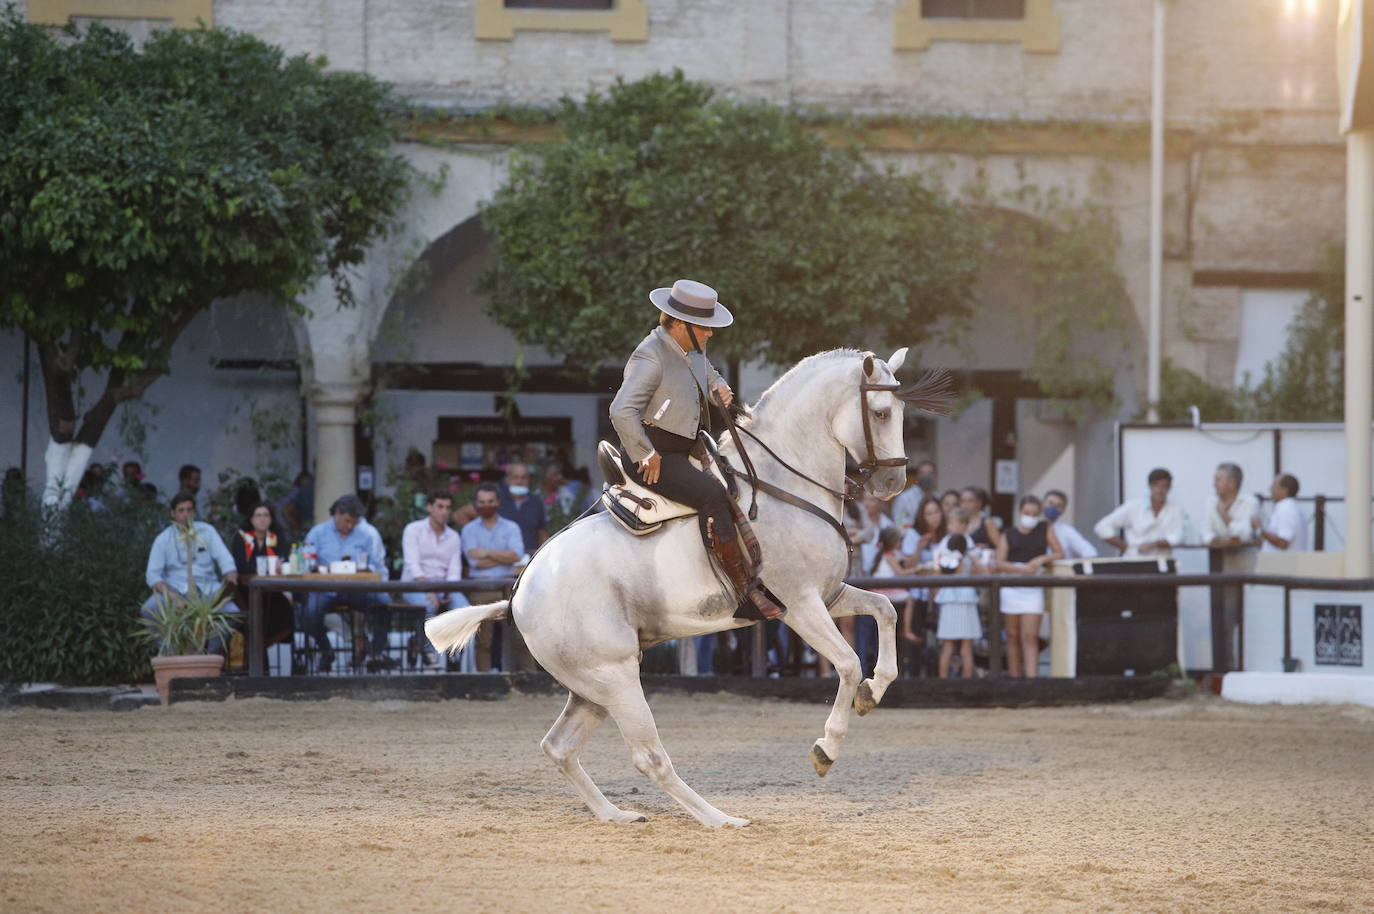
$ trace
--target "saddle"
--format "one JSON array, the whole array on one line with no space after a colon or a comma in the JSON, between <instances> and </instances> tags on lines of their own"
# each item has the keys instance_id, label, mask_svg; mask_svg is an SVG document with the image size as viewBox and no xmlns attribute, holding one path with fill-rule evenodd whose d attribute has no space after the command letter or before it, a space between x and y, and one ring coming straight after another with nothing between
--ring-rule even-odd
<instances>
[{"instance_id":1,"label":"saddle","mask_svg":"<svg viewBox=\"0 0 1374 914\"><path fill-rule=\"evenodd\" d=\"M620 450L603 439L598 446L598 461L605 483L601 501L606 510L631 533L638 537L658 531L668 520L695 515L698 509L669 499L648 489L627 475L623 469ZM732 469L716 449L715 443L704 431L698 435L697 445L689 457L695 466L720 481L734 501L739 493Z\"/></svg>"}]
</instances>

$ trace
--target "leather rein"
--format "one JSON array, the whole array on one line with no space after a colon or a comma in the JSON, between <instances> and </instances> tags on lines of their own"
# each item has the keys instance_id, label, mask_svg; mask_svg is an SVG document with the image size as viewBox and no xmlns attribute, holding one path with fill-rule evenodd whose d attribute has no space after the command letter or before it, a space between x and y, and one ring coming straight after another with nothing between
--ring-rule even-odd
<instances>
[{"instance_id":1,"label":"leather rein","mask_svg":"<svg viewBox=\"0 0 1374 914\"><path fill-rule=\"evenodd\" d=\"M747 435L786 470L845 502L853 500L859 496L874 472L883 467L906 466L906 457L877 458L873 440L867 398L870 393L878 391L898 391L903 385L895 384L872 384L865 380L859 386L860 403L867 458L858 465L858 474L854 476L846 475L846 490L842 492L823 484L788 463L779 456L761 439L750 430L738 428L728 407L717 399L745 469L741 474L751 486L751 501L748 515L751 521L757 519L757 492L762 491L771 496L808 512L825 520L839 535L848 552L852 554L854 548L842 523L819 506L758 477L751 460L747 455L740 433Z\"/></svg>"}]
</instances>

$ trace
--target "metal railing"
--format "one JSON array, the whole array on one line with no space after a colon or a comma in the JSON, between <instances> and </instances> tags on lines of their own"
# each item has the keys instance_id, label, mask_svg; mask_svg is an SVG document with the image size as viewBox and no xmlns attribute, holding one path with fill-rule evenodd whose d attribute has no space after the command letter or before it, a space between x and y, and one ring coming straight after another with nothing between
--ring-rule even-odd
<instances>
[{"instance_id":1,"label":"metal railing","mask_svg":"<svg viewBox=\"0 0 1374 914\"><path fill-rule=\"evenodd\" d=\"M1284 588L1283 615L1284 669L1291 672L1292 646L1291 594L1292 590L1374 591L1374 578L1313 578L1288 575L1236 572L1200 574L1112 574L1059 576L1041 575L916 575L896 577L852 577L845 582L863 589L920 588L967 586L989 590L991 620L995 623L1000 613L1001 588L1162 589L1196 586L1216 587L1254 585ZM248 646L249 676L264 675L263 594L269 592L318 593L443 593L485 591L508 588L515 582L513 578L448 581L348 581L256 576L246 582L249 593ZM988 638L990 675L1002 673L1001 641L996 623ZM1239 615L1240 659L1244 656L1244 609ZM759 664L760 650L756 647L753 676L765 675ZM756 646L762 645L762 638L754 638Z\"/></svg>"}]
</instances>

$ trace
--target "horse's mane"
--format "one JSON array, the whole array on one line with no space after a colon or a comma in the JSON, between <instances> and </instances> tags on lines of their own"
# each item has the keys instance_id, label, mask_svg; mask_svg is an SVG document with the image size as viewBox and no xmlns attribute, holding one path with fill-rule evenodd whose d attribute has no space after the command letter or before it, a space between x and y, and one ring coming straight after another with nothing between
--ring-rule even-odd
<instances>
[{"instance_id":1,"label":"horse's mane","mask_svg":"<svg viewBox=\"0 0 1374 914\"><path fill-rule=\"evenodd\" d=\"M748 411L737 420L737 424L742 427L747 427L755 421L755 413L766 412L770 401L777 398L777 392L796 383L798 376L807 374L809 370L819 363L857 358L865 354L859 350L851 348L839 348L817 353L802 359L775 381L759 398Z\"/></svg>"}]
</instances>

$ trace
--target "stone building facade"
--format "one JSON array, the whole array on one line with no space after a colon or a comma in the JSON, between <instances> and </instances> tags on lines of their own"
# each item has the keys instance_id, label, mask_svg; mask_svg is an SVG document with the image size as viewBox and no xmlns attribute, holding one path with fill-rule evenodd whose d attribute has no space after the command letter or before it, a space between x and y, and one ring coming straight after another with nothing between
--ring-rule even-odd
<instances>
[{"instance_id":1,"label":"stone building facade","mask_svg":"<svg viewBox=\"0 0 1374 914\"><path fill-rule=\"evenodd\" d=\"M1036 492L1051 484L1075 494L1081 520L1099 516L1115 497L1112 422L1143 411L1149 196L1148 126L1153 2L1143 0L606 0L30 0L21 6L34 22L101 19L141 33L158 26L187 27L198 20L249 31L290 51L325 56L333 68L365 71L394 84L417 104L468 111L505 105L534 106L675 67L726 96L792 105L835 123L853 114L892 117L887 127L863 134L873 155L939 182L956 197L974 184L1011 211L1027 186L1107 207L1120 240L1114 256L1124 295L1116 408L1069 419L1014 382L912 444L936 454L946 483L993 485L999 460L1015 464L1014 488ZM1287 319L1312 285L1325 252L1343 233L1344 148L1338 133L1333 55L1337 0L1172 0L1168 5L1164 356L1216 383L1232 383L1279 352ZM439 195L416 194L405 235L376 250L362 271L368 290L357 310L341 311L323 286L308 301L313 317L288 322L299 360L322 499L355 488L354 428L380 362L511 364L519 348L485 313L469 282L486 251L473 219L500 182L512 142L537 136L499 123L484 131L449 130L439 145L405 144L404 151L424 172L449 174ZM984 279L974 332L964 347L924 353L995 378L1024 372L1028 359L1005 331L1021 289L1018 264L1001 264ZM389 392L395 445L428 447L437 414L490 414L493 392L476 386ZM571 415L576 459L589 464L602 405L593 392L567 395L550 388L521 401L521 413ZM431 262L426 289L397 294L395 280L421 251ZM745 395L758 394L770 371L746 371ZM174 394L156 386L150 394L175 415ZM275 397L296 396L295 380L281 377ZM18 412L8 391L0 397L0 416ZM185 345L204 344L205 326L197 325ZM546 364L547 355L529 351L527 364ZM16 340L0 339L5 353L18 353Z\"/></svg>"}]
</instances>

